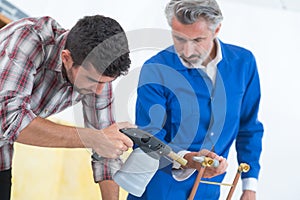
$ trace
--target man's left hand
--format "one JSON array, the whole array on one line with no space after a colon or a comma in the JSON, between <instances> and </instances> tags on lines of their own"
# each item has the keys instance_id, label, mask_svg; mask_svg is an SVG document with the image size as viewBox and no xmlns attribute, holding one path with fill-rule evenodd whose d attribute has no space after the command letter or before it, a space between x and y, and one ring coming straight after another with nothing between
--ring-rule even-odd
<instances>
[{"instance_id":1,"label":"man's left hand","mask_svg":"<svg viewBox=\"0 0 300 200\"><path fill-rule=\"evenodd\" d=\"M207 167L205 170L203 177L205 178L209 178L225 173L225 172L227 168L228 164L226 159L208 150L204 149L198 152L192 152L185 154L184 158L188 161L187 165L182 168L194 168L200 171L201 165L199 162L193 161L193 157L196 156L205 156L209 157L213 159L217 159L219 162L219 166L215 168L216 167Z\"/></svg>"}]
</instances>

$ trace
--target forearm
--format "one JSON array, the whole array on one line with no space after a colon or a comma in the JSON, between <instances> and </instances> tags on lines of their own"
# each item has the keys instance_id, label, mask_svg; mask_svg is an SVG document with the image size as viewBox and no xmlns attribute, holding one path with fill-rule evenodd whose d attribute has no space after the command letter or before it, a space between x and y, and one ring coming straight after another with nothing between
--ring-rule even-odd
<instances>
[{"instance_id":1,"label":"forearm","mask_svg":"<svg viewBox=\"0 0 300 200\"><path fill-rule=\"evenodd\" d=\"M121 123L116 123L108 127L101 130L92 129L88 128L79 128L68 126L60 125L52 122L48 120L37 117L26 127L20 132L16 141L25 144L46 147L78 148L91 148L101 156L108 158L117 158L125 151L129 148L133 146L133 142L126 136L119 131L119 129L127 127L136 127L127 122Z\"/></svg>"},{"instance_id":2,"label":"forearm","mask_svg":"<svg viewBox=\"0 0 300 200\"><path fill-rule=\"evenodd\" d=\"M70 126L60 125L43 118L37 117L25 128L21 131L16 141L21 143L26 144L37 146L48 147L53 147L74 148L81 148L85 147L79 135L78 131L83 132L86 130Z\"/></svg>"},{"instance_id":3,"label":"forearm","mask_svg":"<svg viewBox=\"0 0 300 200\"><path fill-rule=\"evenodd\" d=\"M100 182L99 181L99 185L101 192L102 200L118 200L119 198L119 186L112 180L105 180Z\"/></svg>"}]
</instances>

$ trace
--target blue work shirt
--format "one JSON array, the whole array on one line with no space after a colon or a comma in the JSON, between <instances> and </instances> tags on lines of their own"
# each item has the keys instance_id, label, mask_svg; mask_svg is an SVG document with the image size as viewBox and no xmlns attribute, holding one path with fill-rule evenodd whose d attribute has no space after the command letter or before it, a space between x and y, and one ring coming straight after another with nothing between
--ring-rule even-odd
<instances>
[{"instance_id":1,"label":"blue work shirt","mask_svg":"<svg viewBox=\"0 0 300 200\"><path fill-rule=\"evenodd\" d=\"M142 68L139 81L136 108L136 124L142 129L151 133L166 143L176 152L181 150L196 151L203 149L213 149L215 153L227 158L231 145L236 141L237 158L239 163L248 163L251 168L249 172L242 174L242 178L258 178L260 168L259 161L262 148L263 125L257 120L260 98L260 83L255 58L249 50L220 42L223 58L217 65L216 81L213 85L210 79L201 69L188 68L183 65L175 51L174 46L169 47L146 61ZM172 164L165 159L160 159L160 168L149 183L142 197L135 197L129 194L128 199L187 199L194 183L196 177L195 173L185 181L177 181L171 176ZM220 194L219 186L204 184L200 184L194 199L218 199ZM224 178L224 174L205 180L221 182Z\"/></svg>"}]
</instances>

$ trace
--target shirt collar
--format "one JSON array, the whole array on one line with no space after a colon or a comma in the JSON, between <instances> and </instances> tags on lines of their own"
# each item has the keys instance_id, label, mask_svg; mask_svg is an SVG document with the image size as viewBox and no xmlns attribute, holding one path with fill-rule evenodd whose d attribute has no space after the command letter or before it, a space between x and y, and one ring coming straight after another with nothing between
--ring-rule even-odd
<instances>
[{"instance_id":1,"label":"shirt collar","mask_svg":"<svg viewBox=\"0 0 300 200\"><path fill-rule=\"evenodd\" d=\"M57 61L50 66L50 68L53 67L52 69L56 71L57 71L61 72L62 70L63 65L61 55L62 50L65 49L66 40L67 40L68 31L64 33L57 38L58 44L58 48L59 54L57 56Z\"/></svg>"}]
</instances>

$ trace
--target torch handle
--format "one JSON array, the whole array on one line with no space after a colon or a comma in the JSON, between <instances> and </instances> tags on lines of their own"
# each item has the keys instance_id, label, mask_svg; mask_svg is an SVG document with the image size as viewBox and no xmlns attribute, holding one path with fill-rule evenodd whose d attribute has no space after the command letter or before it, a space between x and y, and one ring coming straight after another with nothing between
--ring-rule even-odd
<instances>
[{"instance_id":1,"label":"torch handle","mask_svg":"<svg viewBox=\"0 0 300 200\"><path fill-rule=\"evenodd\" d=\"M183 166L185 166L187 164L187 160L179 156L179 155L172 151L170 151L170 152L167 156L174 160Z\"/></svg>"}]
</instances>

